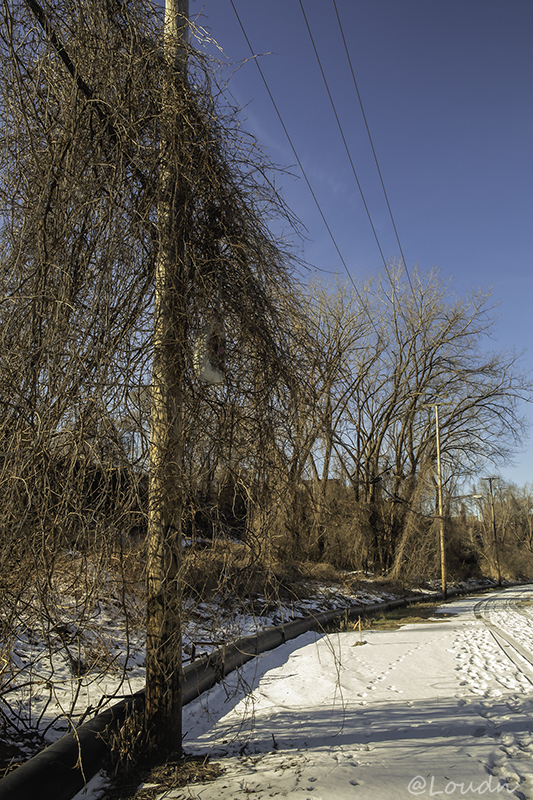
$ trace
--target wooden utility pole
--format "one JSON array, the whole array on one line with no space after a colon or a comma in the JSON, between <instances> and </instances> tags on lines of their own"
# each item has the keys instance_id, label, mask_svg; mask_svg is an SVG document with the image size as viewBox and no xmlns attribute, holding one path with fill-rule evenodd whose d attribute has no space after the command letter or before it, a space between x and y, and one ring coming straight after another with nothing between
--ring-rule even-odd
<instances>
[{"instance_id":1,"label":"wooden utility pole","mask_svg":"<svg viewBox=\"0 0 533 800\"><path fill-rule=\"evenodd\" d=\"M149 749L154 752L182 754L182 710L181 687L182 670L180 569L181 565L181 523L184 500L183 473L183 398L187 333L186 302L188 283L186 260L186 216L187 200L184 177L180 173L184 143L183 105L180 101L185 83L188 16L188 0L165 0L164 49L165 60L162 84L161 111L160 165L158 195L158 252L155 271L153 359L151 398L149 489L145 727Z\"/></svg>"},{"instance_id":2,"label":"wooden utility pole","mask_svg":"<svg viewBox=\"0 0 533 800\"><path fill-rule=\"evenodd\" d=\"M447 599L447 584L446 563L445 540L445 531L443 509L442 480L440 437L439 406L446 403L426 403L425 407L433 407L435 411L436 439L437 459L437 486L438 510L440 533L440 551L442 596L444 601Z\"/></svg>"},{"instance_id":3,"label":"wooden utility pole","mask_svg":"<svg viewBox=\"0 0 533 800\"><path fill-rule=\"evenodd\" d=\"M442 488L442 477L441 462L440 439L439 404L435 404L435 413L437 456L438 495L438 511L440 523L440 545L441 567L441 580L443 601L447 599L447 583L446 564L445 541Z\"/></svg>"},{"instance_id":4,"label":"wooden utility pole","mask_svg":"<svg viewBox=\"0 0 533 800\"><path fill-rule=\"evenodd\" d=\"M491 504L491 518L493 533L496 563L497 564L498 582L498 586L501 586L501 572L499 552L499 547L497 538L497 534L494 503L493 484L495 478L492 476L483 478L483 480L487 481L489 485L490 498Z\"/></svg>"}]
</instances>

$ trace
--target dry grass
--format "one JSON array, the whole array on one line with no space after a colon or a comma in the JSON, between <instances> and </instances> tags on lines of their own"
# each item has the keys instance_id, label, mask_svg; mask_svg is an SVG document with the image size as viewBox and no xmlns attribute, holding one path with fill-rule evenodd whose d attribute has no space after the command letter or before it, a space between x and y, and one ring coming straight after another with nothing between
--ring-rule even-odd
<instances>
[{"instance_id":1,"label":"dry grass","mask_svg":"<svg viewBox=\"0 0 533 800\"><path fill-rule=\"evenodd\" d=\"M220 540L203 549L189 548L184 559L183 583L185 596L204 601L214 594L220 597L230 596L247 600L256 596L261 596L270 601L293 600L307 596L310 582L342 585L344 581L342 574L330 564L307 561L303 562L292 560L279 561L272 559L257 558L252 548L243 543Z\"/></svg>"},{"instance_id":2,"label":"dry grass","mask_svg":"<svg viewBox=\"0 0 533 800\"><path fill-rule=\"evenodd\" d=\"M167 757L158 762L154 754L147 752L143 729L143 712L134 712L127 717L120 729L110 734L108 741L110 746L108 755L103 766L112 783L105 796L106 800L151 800L164 791L214 779L224 772L218 764L209 764L209 758L187 756L180 758Z\"/></svg>"},{"instance_id":3,"label":"dry grass","mask_svg":"<svg viewBox=\"0 0 533 800\"><path fill-rule=\"evenodd\" d=\"M210 764L208 758L194 757L187 757L176 761L170 760L160 765L149 767L140 765L136 768L121 776L106 793L105 800L153 800L164 791L187 786L191 784L208 782L217 778L225 771L218 763Z\"/></svg>"},{"instance_id":4,"label":"dry grass","mask_svg":"<svg viewBox=\"0 0 533 800\"><path fill-rule=\"evenodd\" d=\"M430 622L437 623L453 615L446 612L439 612L438 608L443 604L428 602L414 605L409 607L394 609L390 611L366 615L361 617L361 626L363 630L395 630L405 625ZM332 623L337 631L354 631L359 630L359 620L348 620L344 617L339 624Z\"/></svg>"}]
</instances>

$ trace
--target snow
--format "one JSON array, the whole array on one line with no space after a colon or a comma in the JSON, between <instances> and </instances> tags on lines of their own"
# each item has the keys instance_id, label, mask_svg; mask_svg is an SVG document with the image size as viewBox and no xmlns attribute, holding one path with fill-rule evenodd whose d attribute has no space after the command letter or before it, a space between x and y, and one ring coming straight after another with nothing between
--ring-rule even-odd
<instances>
[{"instance_id":1,"label":"snow","mask_svg":"<svg viewBox=\"0 0 533 800\"><path fill-rule=\"evenodd\" d=\"M513 651L513 661L486 623L511 632L516 641L533 652L531 637L533 618L524 602L533 598L531 589L501 591L482 601L476 596L446 604L445 612L454 614L387 632L364 631L365 644L359 645L359 631L329 635L307 634L253 661L184 709L185 746L188 754L208 754L225 768L225 774L213 782L167 791L157 795L158 800L213 800L251 796L258 799L291 795L307 798L394 800L415 797L448 797L477 798L484 796L533 797L533 691L531 666Z\"/></svg>"},{"instance_id":2,"label":"snow","mask_svg":"<svg viewBox=\"0 0 533 800\"><path fill-rule=\"evenodd\" d=\"M50 600L42 616L21 612L15 626L8 619L5 629L12 628L10 641L0 643L0 692L3 714L14 722L11 729L20 755L13 761L25 761L44 747L62 737L71 727L71 722L77 725L115 703L122 697L143 690L145 682L144 611L135 591L123 598L119 588L111 579L105 596L95 595L88 603L78 596L77 578L81 569L79 553L71 552L67 554L63 585ZM258 595L244 607L238 600L229 605L226 598L213 597L208 604L186 600L183 649L186 664L194 648L197 657L215 650L224 642L230 642L264 628L307 616L316 609L325 610L393 599L393 595L367 589L354 591L341 585L334 587L310 581L307 587L308 597L288 603L274 602ZM129 625L125 625L123 602L128 607Z\"/></svg>"},{"instance_id":3,"label":"snow","mask_svg":"<svg viewBox=\"0 0 533 800\"><path fill-rule=\"evenodd\" d=\"M62 737L70 728L69 719L79 724L105 707L116 703L118 699L142 689L145 681L143 635L139 631L126 633L122 612L118 603L111 601L99 601L84 618L71 595L66 593L55 606L60 623L52 626L48 618L35 621L21 619L13 634L14 644L0 674L0 687L6 716L10 716L19 722L25 738L31 740L26 748L20 741L20 750L29 756L34 754L36 742L48 744ZM75 669L83 663L83 670Z\"/></svg>"},{"instance_id":4,"label":"snow","mask_svg":"<svg viewBox=\"0 0 533 800\"><path fill-rule=\"evenodd\" d=\"M214 781L154 793L157 800L201 800L284 797L378 800L439 797L473 798L498 796L533 799L533 604L533 589L522 587L457 600L440 608L432 619L386 631L362 631L350 631L325 635L309 633L253 660L184 708L185 751L192 755L208 755L225 769L224 774ZM98 800L105 797L105 776L98 774L75 800Z\"/></svg>"}]
</instances>

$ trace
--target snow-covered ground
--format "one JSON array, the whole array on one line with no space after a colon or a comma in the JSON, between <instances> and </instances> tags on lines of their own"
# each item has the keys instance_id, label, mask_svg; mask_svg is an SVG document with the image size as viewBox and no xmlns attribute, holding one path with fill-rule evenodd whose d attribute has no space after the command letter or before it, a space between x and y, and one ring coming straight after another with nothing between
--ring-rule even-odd
<instances>
[{"instance_id":1,"label":"snow-covered ground","mask_svg":"<svg viewBox=\"0 0 533 800\"><path fill-rule=\"evenodd\" d=\"M0 641L0 711L3 719L10 721L7 733L17 745L20 755L14 761L24 761L44 746L62 737L73 725L78 725L123 697L143 689L145 682L144 610L135 593L119 601L120 591L115 587L105 596L97 596L90 602L78 600L74 583L56 596L43 614L36 613L29 602L27 616L22 613L15 624L4 625L10 632L9 641ZM265 628L307 616L315 611L378 603L395 598L393 594L372 587L372 582L364 589L351 590L341 585L331 587L317 581L307 584L308 597L289 602L274 601L258 596L248 603L213 597L210 603L185 602L185 616L183 648L185 665L194 647L197 656L217 650L221 645ZM125 625L123 603L129 607L129 626Z\"/></svg>"},{"instance_id":2,"label":"snow-covered ground","mask_svg":"<svg viewBox=\"0 0 533 800\"><path fill-rule=\"evenodd\" d=\"M364 645L360 645L359 631L325 635L307 634L253 661L184 709L185 749L190 754L208 754L225 768L224 775L212 782L156 793L157 800L223 800L251 796L258 799L294 795L303 799L398 800L415 797L468 798L503 796L533 799L533 665L523 657L533 658L533 589L513 588L489 596L461 599L442 607L434 619L385 632L363 631ZM86 797L101 797L97 788Z\"/></svg>"},{"instance_id":3,"label":"snow-covered ground","mask_svg":"<svg viewBox=\"0 0 533 800\"><path fill-rule=\"evenodd\" d=\"M399 798L504 796L533 799L533 604L533 587L515 587L483 597L473 596L442 606L434 619L389 631L363 631L363 645L358 631L325 635L307 634L252 661L184 709L185 750L192 755L208 755L226 770L215 782L166 791L153 789L156 800L258 797L351 798L395 800ZM83 654L106 651L105 662L77 678L65 656L65 635L75 630L50 631L58 640L57 655L46 656L39 633L28 628L19 633L14 651L16 671L2 676L11 706L21 719L38 718L50 741L61 734L60 710L68 708L76 719L119 695L141 688L144 680L142 635L131 635L128 647L122 642L119 621L106 608L94 608L94 642L85 633ZM226 640L321 609L391 599L377 587L353 594L316 585L316 596L287 606L258 602L253 615L228 610L227 618L199 606L191 613L185 642L213 642L201 649L214 649L218 640ZM105 797L106 777L100 773L76 799L97 800ZM69 645L70 656L79 652Z\"/></svg>"}]
</instances>

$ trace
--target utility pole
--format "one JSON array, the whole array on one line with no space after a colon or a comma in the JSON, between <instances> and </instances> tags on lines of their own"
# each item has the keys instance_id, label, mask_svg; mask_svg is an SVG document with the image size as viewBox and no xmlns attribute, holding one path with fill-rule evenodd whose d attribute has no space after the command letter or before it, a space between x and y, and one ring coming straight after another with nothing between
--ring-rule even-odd
<instances>
[{"instance_id":1,"label":"utility pole","mask_svg":"<svg viewBox=\"0 0 533 800\"><path fill-rule=\"evenodd\" d=\"M180 169L180 154L185 146L182 97L186 72L186 50L188 26L188 0L166 0L164 28L164 58L161 101L159 174L158 181L158 249L155 271L153 362L152 371L149 482L147 593L146 684L145 728L148 748L153 752L182 754L182 696L181 591L180 586L182 513L184 504L183 469L183 399L187 333L186 298L189 284L186 259L186 183Z\"/></svg>"},{"instance_id":2,"label":"utility pole","mask_svg":"<svg viewBox=\"0 0 533 800\"><path fill-rule=\"evenodd\" d=\"M501 587L501 573L498 542L497 537L495 514L493 490L493 481L496 479L492 476L483 478L483 480L487 481L489 485L490 498L491 504L491 519L492 523L495 552L498 576L498 586Z\"/></svg>"},{"instance_id":3,"label":"utility pole","mask_svg":"<svg viewBox=\"0 0 533 800\"><path fill-rule=\"evenodd\" d=\"M441 459L440 442L439 403L435 405L436 442L437 448L437 465L438 487L438 511L440 523L440 543L441 565L441 580L443 601L447 599L447 584L446 565L445 542L444 520L443 511L442 480Z\"/></svg>"},{"instance_id":4,"label":"utility pole","mask_svg":"<svg viewBox=\"0 0 533 800\"><path fill-rule=\"evenodd\" d=\"M425 407L433 407L435 411L436 439L437 457L437 484L438 506L438 511L440 531L440 550L442 595L443 600L447 600L447 583L446 566L445 537L443 507L442 482L440 438L439 406L448 403L441 403L436 402L432 403L424 404Z\"/></svg>"}]
</instances>

